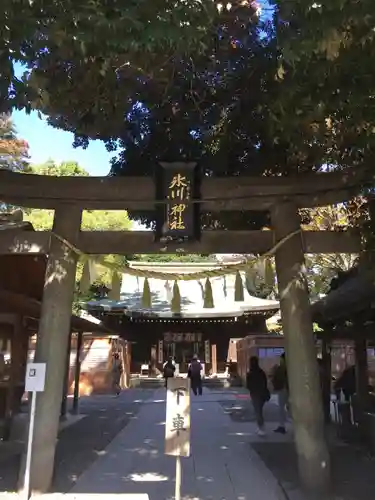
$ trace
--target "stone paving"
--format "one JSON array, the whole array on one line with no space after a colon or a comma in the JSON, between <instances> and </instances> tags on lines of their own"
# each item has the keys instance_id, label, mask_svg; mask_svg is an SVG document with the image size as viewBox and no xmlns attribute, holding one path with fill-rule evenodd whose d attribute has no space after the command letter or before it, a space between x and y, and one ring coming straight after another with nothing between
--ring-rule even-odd
<instances>
[{"instance_id":1,"label":"stone paving","mask_svg":"<svg viewBox=\"0 0 375 500\"><path fill-rule=\"evenodd\" d=\"M287 424L288 432L285 436L275 434L271 431L277 424L277 407L273 398L270 403L265 406L265 415L269 432L266 438L260 438L252 433L248 426L255 420L250 399L244 394L240 394L236 401L221 401L221 405L234 422L243 422L242 427L252 447L259 455L278 480L290 500L301 500L304 496L300 490L297 462L293 439L293 429L291 423ZM375 457L367 452L364 446L356 446L352 443L346 443L338 438L334 426L327 430L327 435L331 457L332 479L332 490L326 498L330 500L373 500L375 496Z\"/></svg>"},{"instance_id":2,"label":"stone paving","mask_svg":"<svg viewBox=\"0 0 375 500\"><path fill-rule=\"evenodd\" d=\"M124 391L118 399L110 395L82 397L80 403L80 410L82 418L71 425L67 426L60 432L57 445L55 461L55 472L51 492L68 492L74 485L77 479L100 455L115 437L131 420L137 414L143 403L153 395L154 390L140 389L134 389L128 391ZM15 446L12 454L0 445L0 492L13 492L17 487L17 482L22 446ZM10 448L10 444L5 448Z\"/></svg>"},{"instance_id":3,"label":"stone paving","mask_svg":"<svg viewBox=\"0 0 375 500\"><path fill-rule=\"evenodd\" d=\"M62 432L58 443L56 475L51 495L43 495L44 500L168 500L174 497L175 458L164 456L165 390L139 390L124 391L118 399L108 396L95 396L82 399L82 409L87 416ZM289 422L287 436L272 433L277 423L277 410L275 398L271 398L265 409L267 436L263 438L256 434L255 420L250 399L245 389L228 389L204 390L203 398L192 396L192 457L182 460L183 473L182 500L286 500L305 500L299 489L292 426ZM328 500L373 500L375 493L374 459L362 450L333 439L331 443L333 478L333 491ZM0 482L0 500L12 500L18 497L4 491ZM11 460L6 464L0 461L0 479Z\"/></svg>"},{"instance_id":4,"label":"stone paving","mask_svg":"<svg viewBox=\"0 0 375 500\"><path fill-rule=\"evenodd\" d=\"M60 433L56 457L56 472L51 495L44 495L43 500L165 500L173 498L175 469L175 458L164 456L165 390L137 389L125 392L118 398L107 396L93 396L82 399L83 418L65 429ZM254 414L247 390L239 388L204 390L203 397L192 397L192 457L182 460L183 470L182 500L242 500L264 498L272 500L305 500L299 489L292 425L289 421L287 436L272 433L277 424L277 407L274 397L265 407L267 436L263 438L257 435ZM334 438L330 440L333 472L333 490L328 500L372 500L375 496L374 458L365 453ZM0 500L12 500L18 497L3 490L7 483L10 491L16 477L12 453L6 462L0 460Z\"/></svg>"},{"instance_id":5,"label":"stone paving","mask_svg":"<svg viewBox=\"0 0 375 500\"><path fill-rule=\"evenodd\" d=\"M249 444L249 434L255 434L255 424L249 423L244 430L244 424L235 422L226 415L220 401L236 402L238 395L235 391L206 391L201 398L192 396L191 421L191 457L182 459L182 500L285 500L285 496L276 480ZM165 390L156 390L152 399L144 403L140 411L124 429L117 436L96 461L78 480L75 486L67 497L86 500L93 494L102 494L106 499L115 494L119 498L158 500L174 499L175 458L164 455Z\"/></svg>"}]
</instances>

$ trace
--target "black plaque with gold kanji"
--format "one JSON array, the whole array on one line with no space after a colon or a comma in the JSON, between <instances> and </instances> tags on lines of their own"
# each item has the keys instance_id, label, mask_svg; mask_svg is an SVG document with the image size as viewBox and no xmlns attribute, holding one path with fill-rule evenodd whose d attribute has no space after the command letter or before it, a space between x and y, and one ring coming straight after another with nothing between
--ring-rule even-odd
<instances>
[{"instance_id":1,"label":"black plaque with gold kanji","mask_svg":"<svg viewBox=\"0 0 375 500\"><path fill-rule=\"evenodd\" d=\"M163 237L175 241L197 240L200 236L200 231L199 208L198 202L200 197L200 182L199 175L196 163L179 163L160 163L161 168L158 170L156 186L157 186L157 198L160 200L165 200L165 204L158 209L157 228L156 235L159 240Z\"/></svg>"}]
</instances>

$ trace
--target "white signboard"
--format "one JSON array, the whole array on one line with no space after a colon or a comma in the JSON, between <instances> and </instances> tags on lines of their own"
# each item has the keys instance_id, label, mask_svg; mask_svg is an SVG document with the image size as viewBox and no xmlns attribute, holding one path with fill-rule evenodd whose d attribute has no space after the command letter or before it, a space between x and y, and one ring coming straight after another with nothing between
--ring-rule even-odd
<instances>
[{"instance_id":1,"label":"white signboard","mask_svg":"<svg viewBox=\"0 0 375 500\"><path fill-rule=\"evenodd\" d=\"M181 456L190 457L190 378L168 378L167 392L166 415L165 450L165 455Z\"/></svg>"},{"instance_id":2,"label":"white signboard","mask_svg":"<svg viewBox=\"0 0 375 500\"><path fill-rule=\"evenodd\" d=\"M176 333L166 332L168 333L164 333L164 341L169 343L170 342L201 342L202 340L202 333Z\"/></svg>"},{"instance_id":3,"label":"white signboard","mask_svg":"<svg viewBox=\"0 0 375 500\"><path fill-rule=\"evenodd\" d=\"M45 388L46 367L46 363L28 363L26 369L25 392L43 392Z\"/></svg>"}]
</instances>

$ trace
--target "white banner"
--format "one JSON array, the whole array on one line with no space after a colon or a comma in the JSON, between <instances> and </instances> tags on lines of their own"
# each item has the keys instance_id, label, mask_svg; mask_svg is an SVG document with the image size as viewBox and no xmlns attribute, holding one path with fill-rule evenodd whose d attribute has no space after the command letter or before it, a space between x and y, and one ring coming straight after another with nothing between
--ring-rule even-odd
<instances>
[{"instance_id":1,"label":"white banner","mask_svg":"<svg viewBox=\"0 0 375 500\"><path fill-rule=\"evenodd\" d=\"M159 340L158 343L158 362L159 364L163 364L164 358L163 353L163 349L164 343L163 345L163 340Z\"/></svg>"},{"instance_id":2,"label":"white banner","mask_svg":"<svg viewBox=\"0 0 375 500\"><path fill-rule=\"evenodd\" d=\"M166 417L165 434L165 454L176 456L190 456L190 378L172 378L168 378L167 387Z\"/></svg>"}]
</instances>

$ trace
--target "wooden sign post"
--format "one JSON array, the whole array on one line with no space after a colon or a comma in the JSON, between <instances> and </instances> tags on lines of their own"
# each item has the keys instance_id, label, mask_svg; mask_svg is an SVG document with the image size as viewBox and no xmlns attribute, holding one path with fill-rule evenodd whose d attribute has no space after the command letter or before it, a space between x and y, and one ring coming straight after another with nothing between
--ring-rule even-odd
<instances>
[{"instance_id":1,"label":"wooden sign post","mask_svg":"<svg viewBox=\"0 0 375 500\"><path fill-rule=\"evenodd\" d=\"M212 374L215 375L217 374L217 349L216 344L214 344L211 346L212 354L211 358L212 364Z\"/></svg>"},{"instance_id":2,"label":"wooden sign post","mask_svg":"<svg viewBox=\"0 0 375 500\"><path fill-rule=\"evenodd\" d=\"M167 385L166 421L165 442L165 454L177 457L176 458L175 498L175 500L181 500L181 481L182 477L181 464L181 456L190 457L190 379L174 378L169 378Z\"/></svg>"}]
</instances>

